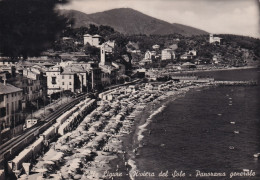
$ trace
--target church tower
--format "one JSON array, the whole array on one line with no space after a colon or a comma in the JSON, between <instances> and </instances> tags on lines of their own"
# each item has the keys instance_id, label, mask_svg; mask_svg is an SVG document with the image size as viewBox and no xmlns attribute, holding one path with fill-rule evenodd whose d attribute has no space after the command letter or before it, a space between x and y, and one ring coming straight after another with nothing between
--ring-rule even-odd
<instances>
[{"instance_id":1,"label":"church tower","mask_svg":"<svg viewBox=\"0 0 260 180\"><path fill-rule=\"evenodd\" d=\"M105 46L103 45L101 45L100 50L100 57L101 55L100 60L100 65L105 65L105 54L106 54L105 50Z\"/></svg>"},{"instance_id":2,"label":"church tower","mask_svg":"<svg viewBox=\"0 0 260 180\"><path fill-rule=\"evenodd\" d=\"M210 34L209 39L209 43L213 43L214 41L214 39L213 34Z\"/></svg>"}]
</instances>

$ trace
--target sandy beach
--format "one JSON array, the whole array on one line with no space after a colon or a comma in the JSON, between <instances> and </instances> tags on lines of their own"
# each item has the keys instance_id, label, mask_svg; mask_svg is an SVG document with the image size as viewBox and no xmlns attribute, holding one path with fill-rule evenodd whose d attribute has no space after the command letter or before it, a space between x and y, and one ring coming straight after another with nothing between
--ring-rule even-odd
<instances>
[{"instance_id":1,"label":"sandy beach","mask_svg":"<svg viewBox=\"0 0 260 180\"><path fill-rule=\"evenodd\" d=\"M170 81L163 83L133 85L126 87L120 87L101 97L98 108L86 116L76 129L58 138L56 142L51 143L48 151L43 155L38 158L31 171L32 173L28 176L23 176L19 179L33 179L37 178L60 179L107 179L128 179L132 177L133 171L135 171L135 164L134 159L138 155L138 148L143 146L142 140L153 117L162 111L166 107L168 103L179 97L184 96L186 92L191 89L200 88L208 85L206 84L187 83Z\"/></svg>"}]
</instances>

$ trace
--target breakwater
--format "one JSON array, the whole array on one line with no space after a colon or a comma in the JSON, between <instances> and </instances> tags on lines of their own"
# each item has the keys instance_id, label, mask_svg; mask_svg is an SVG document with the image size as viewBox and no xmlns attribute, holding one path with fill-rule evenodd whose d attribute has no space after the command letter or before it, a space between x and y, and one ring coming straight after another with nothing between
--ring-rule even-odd
<instances>
[{"instance_id":1,"label":"breakwater","mask_svg":"<svg viewBox=\"0 0 260 180\"><path fill-rule=\"evenodd\" d=\"M230 86L235 85L248 86L256 86L258 83L255 81L214 81L213 85L214 83L215 85Z\"/></svg>"}]
</instances>

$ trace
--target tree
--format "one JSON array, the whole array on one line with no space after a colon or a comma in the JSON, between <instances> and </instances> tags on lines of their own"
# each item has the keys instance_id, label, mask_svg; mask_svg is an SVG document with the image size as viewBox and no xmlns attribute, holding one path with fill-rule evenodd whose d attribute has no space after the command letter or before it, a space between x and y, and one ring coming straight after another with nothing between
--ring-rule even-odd
<instances>
[{"instance_id":1,"label":"tree","mask_svg":"<svg viewBox=\"0 0 260 180\"><path fill-rule=\"evenodd\" d=\"M12 58L18 57L22 56L25 60L29 56L38 56L43 51L49 48L55 40L58 34L66 27L69 22L68 19L60 15L55 10L56 5L60 4L67 3L68 0L2 0L0 3L0 20L1 24L0 29L0 37L1 41L0 46L0 51L4 56L8 56Z\"/></svg>"},{"instance_id":2,"label":"tree","mask_svg":"<svg viewBox=\"0 0 260 180\"><path fill-rule=\"evenodd\" d=\"M91 46L88 42L84 47L85 54L93 56L99 56L100 52L100 49L94 46Z\"/></svg>"}]
</instances>

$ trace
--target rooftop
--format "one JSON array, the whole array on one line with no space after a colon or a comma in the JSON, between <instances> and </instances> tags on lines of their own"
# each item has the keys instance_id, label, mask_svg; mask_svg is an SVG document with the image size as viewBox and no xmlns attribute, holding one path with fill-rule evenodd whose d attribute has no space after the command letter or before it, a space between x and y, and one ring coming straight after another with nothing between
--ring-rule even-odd
<instances>
[{"instance_id":1,"label":"rooftop","mask_svg":"<svg viewBox=\"0 0 260 180\"><path fill-rule=\"evenodd\" d=\"M22 89L21 89L9 84L4 85L3 83L0 83L0 94L10 94L10 93L22 91Z\"/></svg>"}]
</instances>

